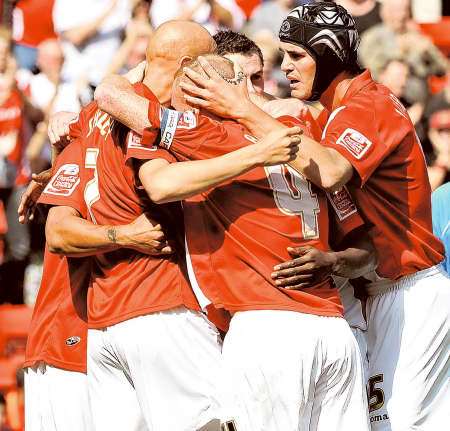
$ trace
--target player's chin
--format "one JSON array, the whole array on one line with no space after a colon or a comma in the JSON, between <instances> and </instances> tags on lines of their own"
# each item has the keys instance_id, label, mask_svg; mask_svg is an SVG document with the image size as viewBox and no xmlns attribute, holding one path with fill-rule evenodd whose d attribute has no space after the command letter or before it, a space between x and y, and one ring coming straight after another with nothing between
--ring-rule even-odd
<instances>
[{"instance_id":1,"label":"player's chin","mask_svg":"<svg viewBox=\"0 0 450 431\"><path fill-rule=\"evenodd\" d=\"M311 95L311 91L307 90L305 87L301 86L298 87L300 88L292 88L291 91L291 97L301 100L307 100Z\"/></svg>"}]
</instances>

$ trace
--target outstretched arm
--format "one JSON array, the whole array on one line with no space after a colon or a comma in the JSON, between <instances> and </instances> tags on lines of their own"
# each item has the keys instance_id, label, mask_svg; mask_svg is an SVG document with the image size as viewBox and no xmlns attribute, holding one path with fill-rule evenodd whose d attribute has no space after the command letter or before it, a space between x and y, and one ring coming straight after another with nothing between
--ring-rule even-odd
<instances>
[{"instance_id":1,"label":"outstretched arm","mask_svg":"<svg viewBox=\"0 0 450 431\"><path fill-rule=\"evenodd\" d=\"M185 69L187 75L196 85L189 84L185 82L180 83L186 93L185 98L192 105L209 110L220 116L235 119L248 129L257 137L265 136L270 131L285 127L249 100L245 82L238 85L232 85L223 80L207 61L200 57L199 61L210 79L205 78L198 73L188 68ZM318 142L311 138L303 136L301 146L296 159L290 162L291 166L303 174L319 187L328 191L337 191L352 178L353 172L353 167L343 156L333 149L324 147Z\"/></svg>"},{"instance_id":2,"label":"outstretched arm","mask_svg":"<svg viewBox=\"0 0 450 431\"><path fill-rule=\"evenodd\" d=\"M242 174L257 166L285 163L294 158L298 149L300 127L292 127L272 132L265 138L256 144L248 145L219 157L202 160L189 161L170 164L167 160L155 159L145 162L139 170L139 177L150 198L156 203L163 203L182 200L200 193Z\"/></svg>"}]
</instances>

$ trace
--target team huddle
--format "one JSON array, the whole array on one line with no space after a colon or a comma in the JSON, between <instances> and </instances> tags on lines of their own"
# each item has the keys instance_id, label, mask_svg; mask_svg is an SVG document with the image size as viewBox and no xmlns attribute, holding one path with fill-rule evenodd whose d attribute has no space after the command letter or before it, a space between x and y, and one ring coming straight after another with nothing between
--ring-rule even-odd
<instances>
[{"instance_id":1,"label":"team huddle","mask_svg":"<svg viewBox=\"0 0 450 431\"><path fill-rule=\"evenodd\" d=\"M280 100L264 92L261 79L263 60L260 49L245 36L229 31L212 36L201 25L186 21L171 21L161 25L149 39L146 62L124 76L108 76L96 89L95 100L77 113L57 113L48 125L53 155L52 176L48 183L32 182L22 199L19 215L27 219L37 204L48 209L44 271L27 345L25 368L26 431L96 430L165 431L373 431L440 430L446 422L449 407L448 350L450 279L439 263L445 258L442 243L432 234L430 189L423 153L413 125L401 102L357 64L358 35L353 19L342 6L323 2L297 7L284 19L279 32L283 71L290 82L292 100ZM309 101L321 101L322 112L309 105Z\"/></svg>"}]
</instances>

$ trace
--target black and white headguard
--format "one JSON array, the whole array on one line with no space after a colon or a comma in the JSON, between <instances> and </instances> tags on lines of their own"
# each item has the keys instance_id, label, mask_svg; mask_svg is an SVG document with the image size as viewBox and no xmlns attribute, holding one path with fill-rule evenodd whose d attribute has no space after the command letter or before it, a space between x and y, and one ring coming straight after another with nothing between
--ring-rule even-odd
<instances>
[{"instance_id":1,"label":"black and white headguard","mask_svg":"<svg viewBox=\"0 0 450 431\"><path fill-rule=\"evenodd\" d=\"M309 100L318 100L322 94L338 74L345 70L346 66L357 63L357 49L360 41L354 19L343 7L332 2L319 2L300 6L291 11L282 24L279 33L280 41L302 46L316 61L316 72L311 95Z\"/></svg>"}]
</instances>

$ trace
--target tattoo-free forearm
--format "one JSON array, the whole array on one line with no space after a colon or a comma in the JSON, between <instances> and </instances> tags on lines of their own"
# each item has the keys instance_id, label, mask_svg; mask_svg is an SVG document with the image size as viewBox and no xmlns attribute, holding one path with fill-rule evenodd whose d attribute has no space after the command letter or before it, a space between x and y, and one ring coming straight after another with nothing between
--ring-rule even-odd
<instances>
[{"instance_id":1,"label":"tattoo-free forearm","mask_svg":"<svg viewBox=\"0 0 450 431\"><path fill-rule=\"evenodd\" d=\"M377 257L372 245L363 239L359 244L355 244L355 247L350 247L342 251L332 252L335 254L336 262L333 266L333 274L339 276L353 279L360 277L376 269L377 265Z\"/></svg>"},{"instance_id":2,"label":"tattoo-free forearm","mask_svg":"<svg viewBox=\"0 0 450 431\"><path fill-rule=\"evenodd\" d=\"M338 190L350 180L353 174L353 169L350 163L336 151L325 147L315 140L302 134L302 139L296 159L288 164L319 187L328 191L334 191ZM247 128L254 135L259 138L264 136L277 128L283 128L287 127L279 122L252 103L246 103L240 110L236 117L237 121Z\"/></svg>"},{"instance_id":3,"label":"tattoo-free forearm","mask_svg":"<svg viewBox=\"0 0 450 431\"><path fill-rule=\"evenodd\" d=\"M95 91L94 97L100 109L107 113L124 125L142 135L145 128L152 127L148 119L148 115L149 101L146 99L136 94L132 86L127 79L117 75L113 75L105 78Z\"/></svg>"},{"instance_id":4,"label":"tattoo-free forearm","mask_svg":"<svg viewBox=\"0 0 450 431\"><path fill-rule=\"evenodd\" d=\"M140 179L151 199L157 203L163 203L182 200L208 190L230 179L240 175L263 163L257 144L253 144L219 157L205 160L189 161L170 164L160 160L148 162L142 166L139 172ZM157 168L155 163L161 163Z\"/></svg>"}]
</instances>

